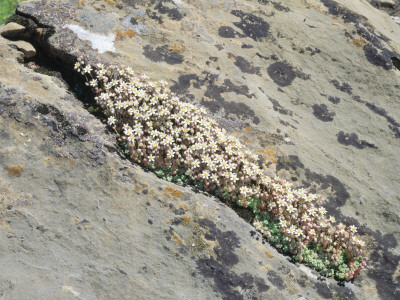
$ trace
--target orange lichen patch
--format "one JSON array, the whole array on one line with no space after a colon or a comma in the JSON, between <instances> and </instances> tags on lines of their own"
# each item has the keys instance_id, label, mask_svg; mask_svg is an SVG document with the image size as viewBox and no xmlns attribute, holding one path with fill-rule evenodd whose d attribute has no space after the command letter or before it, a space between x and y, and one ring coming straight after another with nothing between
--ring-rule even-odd
<instances>
[{"instance_id":1,"label":"orange lichen patch","mask_svg":"<svg viewBox=\"0 0 400 300\"><path fill-rule=\"evenodd\" d=\"M115 5L116 3L116 1L110 0L103 0L106 2L112 5Z\"/></svg>"},{"instance_id":2,"label":"orange lichen patch","mask_svg":"<svg viewBox=\"0 0 400 300\"><path fill-rule=\"evenodd\" d=\"M230 54L228 52L227 56L228 58L235 62L236 61L235 57L234 57Z\"/></svg>"},{"instance_id":3,"label":"orange lichen patch","mask_svg":"<svg viewBox=\"0 0 400 300\"><path fill-rule=\"evenodd\" d=\"M144 188L148 188L150 186L148 184L144 184L142 185Z\"/></svg>"},{"instance_id":4,"label":"orange lichen patch","mask_svg":"<svg viewBox=\"0 0 400 300\"><path fill-rule=\"evenodd\" d=\"M140 192L142 189L143 188L139 185L136 185L135 187L135 191Z\"/></svg>"},{"instance_id":5,"label":"orange lichen patch","mask_svg":"<svg viewBox=\"0 0 400 300\"><path fill-rule=\"evenodd\" d=\"M72 222L76 224L79 223L79 219L78 218L74 218L73 217Z\"/></svg>"},{"instance_id":6,"label":"orange lichen patch","mask_svg":"<svg viewBox=\"0 0 400 300\"><path fill-rule=\"evenodd\" d=\"M271 265L264 265L266 266L262 266L261 269L264 271L268 272L272 270L273 269Z\"/></svg>"},{"instance_id":7,"label":"orange lichen patch","mask_svg":"<svg viewBox=\"0 0 400 300\"><path fill-rule=\"evenodd\" d=\"M18 166L8 167L8 173L13 176L17 177L21 174L23 170L21 166L20 165L16 165Z\"/></svg>"},{"instance_id":8,"label":"orange lichen patch","mask_svg":"<svg viewBox=\"0 0 400 300\"><path fill-rule=\"evenodd\" d=\"M68 158L64 156L58 157L56 157L52 155L48 155L48 156L42 159L46 165L46 166L53 165L61 165L66 164L70 166L75 166L76 164L76 160L73 158Z\"/></svg>"},{"instance_id":9,"label":"orange lichen patch","mask_svg":"<svg viewBox=\"0 0 400 300\"><path fill-rule=\"evenodd\" d=\"M73 17L76 18L77 16L77 14L73 14Z\"/></svg>"},{"instance_id":10,"label":"orange lichen patch","mask_svg":"<svg viewBox=\"0 0 400 300\"><path fill-rule=\"evenodd\" d=\"M277 161L276 155L275 151L268 149L269 150L259 149L258 152L264 154L268 156L268 160L274 163L278 162Z\"/></svg>"},{"instance_id":11,"label":"orange lichen patch","mask_svg":"<svg viewBox=\"0 0 400 300\"><path fill-rule=\"evenodd\" d=\"M245 127L245 129L246 132L251 132L252 130L253 129L249 126Z\"/></svg>"},{"instance_id":12,"label":"orange lichen patch","mask_svg":"<svg viewBox=\"0 0 400 300\"><path fill-rule=\"evenodd\" d=\"M0 218L0 226L6 229L10 229L9 225L10 221L9 222L9 217L2 217L4 218Z\"/></svg>"},{"instance_id":13,"label":"orange lichen patch","mask_svg":"<svg viewBox=\"0 0 400 300\"><path fill-rule=\"evenodd\" d=\"M115 31L117 35L115 39L115 41L118 41L122 38L120 37L132 37L136 36L136 33L133 31L129 29L127 31L123 32L119 29L115 30Z\"/></svg>"},{"instance_id":14,"label":"orange lichen patch","mask_svg":"<svg viewBox=\"0 0 400 300\"><path fill-rule=\"evenodd\" d=\"M166 195L170 198L175 197L179 197L183 194L182 191L175 189L174 188L170 186L166 186L165 188L166 192Z\"/></svg>"},{"instance_id":15,"label":"orange lichen patch","mask_svg":"<svg viewBox=\"0 0 400 300\"><path fill-rule=\"evenodd\" d=\"M176 235L174 234L172 238L178 242L178 244L182 245L181 244L183 243L182 239L181 239Z\"/></svg>"},{"instance_id":16,"label":"orange lichen patch","mask_svg":"<svg viewBox=\"0 0 400 300\"><path fill-rule=\"evenodd\" d=\"M150 190L149 190L148 194L151 195L155 193L155 191L156 190L152 189Z\"/></svg>"},{"instance_id":17,"label":"orange lichen patch","mask_svg":"<svg viewBox=\"0 0 400 300\"><path fill-rule=\"evenodd\" d=\"M104 8L94 4L95 5L92 5L93 8L98 11L99 14L103 13L102 12L102 10L106 10Z\"/></svg>"},{"instance_id":18,"label":"orange lichen patch","mask_svg":"<svg viewBox=\"0 0 400 300\"><path fill-rule=\"evenodd\" d=\"M81 0L77 3L77 7L79 7L85 3L87 1L85 0Z\"/></svg>"},{"instance_id":19,"label":"orange lichen patch","mask_svg":"<svg viewBox=\"0 0 400 300\"><path fill-rule=\"evenodd\" d=\"M185 48L183 44L174 44L171 50L175 52L179 53L183 52Z\"/></svg>"},{"instance_id":20,"label":"orange lichen patch","mask_svg":"<svg viewBox=\"0 0 400 300\"><path fill-rule=\"evenodd\" d=\"M186 203L182 202L177 205L179 206L177 207L182 208L186 211L190 209L190 208Z\"/></svg>"},{"instance_id":21,"label":"orange lichen patch","mask_svg":"<svg viewBox=\"0 0 400 300\"><path fill-rule=\"evenodd\" d=\"M183 215L182 218L184 224L186 225L191 219L191 217L186 215Z\"/></svg>"},{"instance_id":22,"label":"orange lichen patch","mask_svg":"<svg viewBox=\"0 0 400 300\"><path fill-rule=\"evenodd\" d=\"M353 44L358 47L362 47L366 44L365 43L361 37L358 38L353 40Z\"/></svg>"},{"instance_id":23,"label":"orange lichen patch","mask_svg":"<svg viewBox=\"0 0 400 300\"><path fill-rule=\"evenodd\" d=\"M266 251L265 254L266 257L269 258L273 258L274 256L268 251Z\"/></svg>"}]
</instances>

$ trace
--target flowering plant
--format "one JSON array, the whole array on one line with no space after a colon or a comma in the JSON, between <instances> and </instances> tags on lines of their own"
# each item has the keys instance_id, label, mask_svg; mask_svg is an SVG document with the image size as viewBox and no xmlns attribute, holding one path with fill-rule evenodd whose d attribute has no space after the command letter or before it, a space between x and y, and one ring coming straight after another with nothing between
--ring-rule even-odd
<instances>
[{"instance_id":1,"label":"flowering plant","mask_svg":"<svg viewBox=\"0 0 400 300\"><path fill-rule=\"evenodd\" d=\"M321 204L323 200L319 196L309 193L304 189L296 189L288 182L278 177L270 178L257 163L258 157L244 148L237 138L227 135L226 130L219 128L215 120L208 117L204 108L198 108L192 104L181 101L176 95L169 90L165 81L153 82L145 75L137 76L130 67L106 66L99 64L92 66L85 63L82 58L78 58L74 68L87 78L87 83L95 93L95 100L108 118L107 122L114 130L130 158L135 162L151 170L160 177L173 182L193 185L216 196L233 201L240 206L252 209L254 216L253 226L259 231L273 244L285 253L292 255L294 260L307 263L326 276L333 276L341 280L349 280L357 277L360 271L365 268L367 259L363 253L364 242L356 235L358 228L335 223L335 218L326 216L326 210Z\"/></svg>"}]
</instances>

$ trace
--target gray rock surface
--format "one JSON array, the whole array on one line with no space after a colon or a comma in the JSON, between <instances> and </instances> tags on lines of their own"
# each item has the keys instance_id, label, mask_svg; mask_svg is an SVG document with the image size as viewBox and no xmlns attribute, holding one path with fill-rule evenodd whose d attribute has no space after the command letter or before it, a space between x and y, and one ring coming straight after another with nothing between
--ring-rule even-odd
<instances>
[{"instance_id":1,"label":"gray rock surface","mask_svg":"<svg viewBox=\"0 0 400 300\"><path fill-rule=\"evenodd\" d=\"M386 12L392 16L396 20L399 16L400 18L400 1L398 0L368 0L371 4L377 8L382 10Z\"/></svg>"},{"instance_id":2,"label":"gray rock surface","mask_svg":"<svg viewBox=\"0 0 400 300\"><path fill-rule=\"evenodd\" d=\"M136 298L201 299L299 298L312 299L399 299L400 182L399 178L400 112L400 29L386 13L378 10L365 1L302 0L272 1L41 1L29 0L18 7L19 21L27 27L39 52L50 61L71 70L75 57L85 54L91 62L102 61L130 65L138 72L169 81L173 91L207 108L220 124L262 155L271 172L324 195L328 211L342 221L359 225L370 256L369 267L353 282L341 287L333 280L317 281L315 273L306 267L291 264L282 256L251 234L251 227L231 210L217 200L164 182L118 156L112 134L67 91L67 85L57 78L38 74L17 63L18 52L1 42L1 145L1 161L2 217L0 266L8 275L1 275L1 291L6 299L46 299L49 294L62 298L103 299ZM27 291L28 284L36 288Z\"/></svg>"},{"instance_id":3,"label":"gray rock surface","mask_svg":"<svg viewBox=\"0 0 400 300\"><path fill-rule=\"evenodd\" d=\"M21 40L17 41L10 41L9 44L10 46L14 47L18 50L24 54L24 56L26 59L30 59L36 56L36 49L29 43L25 41Z\"/></svg>"},{"instance_id":4,"label":"gray rock surface","mask_svg":"<svg viewBox=\"0 0 400 300\"><path fill-rule=\"evenodd\" d=\"M9 39L11 38L15 38L22 33L26 31L25 27L17 23L11 22L1 27L0 31L0 35L4 37Z\"/></svg>"}]
</instances>

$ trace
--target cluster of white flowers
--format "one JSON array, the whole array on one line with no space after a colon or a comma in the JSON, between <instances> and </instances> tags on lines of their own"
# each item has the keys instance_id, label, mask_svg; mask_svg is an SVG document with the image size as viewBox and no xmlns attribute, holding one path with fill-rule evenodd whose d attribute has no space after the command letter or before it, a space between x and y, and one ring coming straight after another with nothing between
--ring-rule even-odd
<instances>
[{"instance_id":1,"label":"cluster of white flowers","mask_svg":"<svg viewBox=\"0 0 400 300\"><path fill-rule=\"evenodd\" d=\"M170 170L170 175L175 175L181 170L185 170L185 176L194 182L201 183L204 190L216 194L228 196L240 205L246 207L251 206L259 216L269 215L280 224L280 233L284 235L291 246L292 253L299 253L308 246L319 244L319 251L326 252L326 256L334 262L339 259L339 250L345 247L354 259L359 258L364 243L353 235L358 231L353 225L348 228L342 224L334 226L334 217L326 217L326 210L319 205L322 200L317 195L309 193L304 189L294 189L290 183L277 177L269 178L257 163L258 157L245 149L237 138L227 135L226 130L219 128L214 120L208 117L204 108L198 108L190 103L183 102L169 90L165 81L153 82L146 75L136 76L130 67L105 66L101 64L95 66L87 65L80 58L74 67L85 76L96 95L95 99L108 118L107 122L127 145L131 159L144 166L159 170ZM271 233L261 220L255 219L254 226L268 237ZM364 260L360 267L364 267Z\"/></svg>"}]
</instances>

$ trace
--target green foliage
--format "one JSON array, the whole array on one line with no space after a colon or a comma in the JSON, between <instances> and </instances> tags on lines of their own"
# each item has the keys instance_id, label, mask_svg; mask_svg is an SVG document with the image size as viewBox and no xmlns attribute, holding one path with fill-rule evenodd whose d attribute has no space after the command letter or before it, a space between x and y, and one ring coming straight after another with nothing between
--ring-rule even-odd
<instances>
[{"instance_id":1,"label":"green foliage","mask_svg":"<svg viewBox=\"0 0 400 300\"><path fill-rule=\"evenodd\" d=\"M16 7L18 3L23 2L20 0L1 0L0 3L0 25L4 24L5 20L15 12Z\"/></svg>"}]
</instances>

